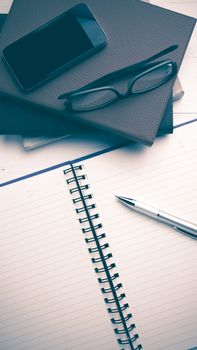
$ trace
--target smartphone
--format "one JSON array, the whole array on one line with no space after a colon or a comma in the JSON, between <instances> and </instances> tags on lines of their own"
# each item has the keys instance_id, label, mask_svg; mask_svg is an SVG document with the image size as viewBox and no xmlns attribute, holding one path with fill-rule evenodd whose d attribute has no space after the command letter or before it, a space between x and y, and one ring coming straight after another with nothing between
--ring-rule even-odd
<instances>
[{"instance_id":1,"label":"smartphone","mask_svg":"<svg viewBox=\"0 0 197 350\"><path fill-rule=\"evenodd\" d=\"M28 91L38 86L61 71L68 68L107 45L107 39L106 35L88 7L84 4L78 4L72 8L28 34L3 49L3 56L19 84L22 89Z\"/></svg>"}]
</instances>

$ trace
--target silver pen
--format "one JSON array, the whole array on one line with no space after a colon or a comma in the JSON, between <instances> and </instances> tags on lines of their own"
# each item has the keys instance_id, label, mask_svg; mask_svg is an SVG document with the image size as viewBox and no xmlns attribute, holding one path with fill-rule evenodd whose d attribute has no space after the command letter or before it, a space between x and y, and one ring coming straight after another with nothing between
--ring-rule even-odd
<instances>
[{"instance_id":1,"label":"silver pen","mask_svg":"<svg viewBox=\"0 0 197 350\"><path fill-rule=\"evenodd\" d=\"M132 209L136 211L146 215L153 218L170 226L176 230L195 239L197 239L197 225L188 221L182 219L178 217L172 215L156 208L137 200L125 197L120 196L116 196L120 201Z\"/></svg>"}]
</instances>

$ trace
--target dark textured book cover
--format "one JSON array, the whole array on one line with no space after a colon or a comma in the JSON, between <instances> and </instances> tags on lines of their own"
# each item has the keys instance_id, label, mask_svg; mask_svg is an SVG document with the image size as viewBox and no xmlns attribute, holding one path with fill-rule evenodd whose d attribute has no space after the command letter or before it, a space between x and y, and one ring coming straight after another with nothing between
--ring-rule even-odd
<instances>
[{"instance_id":1,"label":"dark textured book cover","mask_svg":"<svg viewBox=\"0 0 197 350\"><path fill-rule=\"evenodd\" d=\"M7 15L5 14L0 14L0 32L2 28L6 19Z\"/></svg>"},{"instance_id":2,"label":"dark textured book cover","mask_svg":"<svg viewBox=\"0 0 197 350\"><path fill-rule=\"evenodd\" d=\"M31 106L5 98L0 97L0 134L21 134L27 136L52 135L58 135L73 134L85 132L89 131L90 132L94 130L89 127L82 125L78 126L78 123L71 123L69 126L67 121L63 118L44 110L36 109ZM158 133L161 135L162 134L172 133L173 129L173 120L172 99L170 96L169 102L166 109L163 117L161 123ZM0 30L2 28L7 16L6 14L0 14Z\"/></svg>"},{"instance_id":3,"label":"dark textured book cover","mask_svg":"<svg viewBox=\"0 0 197 350\"><path fill-rule=\"evenodd\" d=\"M108 0L96 2L92 0L85 1L101 24L108 37L108 45L104 49L44 84L30 93L22 92L1 58L0 71L1 76L0 87L2 94L43 107L62 116L70 126L71 121L76 123L80 121L91 126L97 127L124 137L151 145L156 135L172 91L174 79L157 89L145 94L126 99L103 109L86 113L69 113L65 110L63 102L57 99L59 94L78 88L103 75L120 68L139 61L173 44L179 44L179 49L165 56L175 61L180 66L182 60L195 23L195 19L136 0L116 0L112 2ZM15 0L1 37L1 48L52 18L78 3L76 0L57 1L49 0L43 0L36 8L34 1ZM143 21L139 20L143 17Z\"/></svg>"}]
</instances>

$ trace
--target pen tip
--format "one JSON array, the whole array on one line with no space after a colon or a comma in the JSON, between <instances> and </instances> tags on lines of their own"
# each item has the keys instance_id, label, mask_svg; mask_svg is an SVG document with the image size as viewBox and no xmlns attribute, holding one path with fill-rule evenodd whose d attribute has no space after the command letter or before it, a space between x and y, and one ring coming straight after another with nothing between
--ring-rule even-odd
<instances>
[{"instance_id":1,"label":"pen tip","mask_svg":"<svg viewBox=\"0 0 197 350\"><path fill-rule=\"evenodd\" d=\"M131 206L134 206L135 204L135 200L134 199L121 196L119 196L115 195L116 199L117 198L122 202Z\"/></svg>"}]
</instances>

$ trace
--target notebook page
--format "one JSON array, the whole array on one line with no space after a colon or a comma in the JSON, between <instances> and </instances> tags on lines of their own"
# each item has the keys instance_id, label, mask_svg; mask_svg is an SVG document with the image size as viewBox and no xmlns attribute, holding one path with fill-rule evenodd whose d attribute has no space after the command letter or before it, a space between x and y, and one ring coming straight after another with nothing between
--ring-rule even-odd
<instances>
[{"instance_id":1,"label":"notebook page","mask_svg":"<svg viewBox=\"0 0 197 350\"><path fill-rule=\"evenodd\" d=\"M196 192L197 188L196 177L197 169L196 154L197 148L196 139L197 123L175 130L173 137L157 140L154 146L142 152L139 146L115 151L85 162L85 167L98 209L120 276L137 328L143 348L147 350L186 350L197 346L197 308L196 304L197 286L197 261L196 256L197 248L196 241L179 233L163 224L130 210L116 199L114 195L120 195L138 199L191 221L196 222L197 202ZM95 169L102 169L96 173Z\"/></svg>"},{"instance_id":2,"label":"notebook page","mask_svg":"<svg viewBox=\"0 0 197 350\"><path fill-rule=\"evenodd\" d=\"M0 294L0 350L6 350L86 350L95 349L114 350L118 347L96 276L89 252L82 233L66 183L62 168L48 173L40 175L3 188L0 192L0 276L1 283Z\"/></svg>"}]
</instances>

